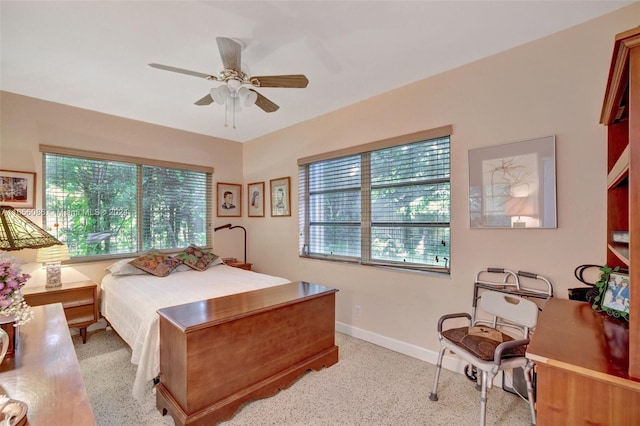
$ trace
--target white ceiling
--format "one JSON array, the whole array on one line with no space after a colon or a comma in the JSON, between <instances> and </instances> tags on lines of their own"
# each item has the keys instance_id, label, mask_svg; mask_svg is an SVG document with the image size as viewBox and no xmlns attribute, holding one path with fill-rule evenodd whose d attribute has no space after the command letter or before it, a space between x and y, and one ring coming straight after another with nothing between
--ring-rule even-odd
<instances>
[{"instance_id":1,"label":"white ceiling","mask_svg":"<svg viewBox=\"0 0 640 426\"><path fill-rule=\"evenodd\" d=\"M427 77L573 26L631 3L615 1L327 1L139 1L43 2L2 0L0 4L1 24L0 89L10 92L202 134L243 142ZM306 74L310 82L306 89L264 88L258 91L281 107L278 111L268 114L254 106L236 116L237 128L224 127L224 109L222 105L196 106L192 104L220 83L151 68L147 64L153 62L216 75L222 68L215 39L218 35L233 38L244 42L242 61L250 75Z\"/></svg>"}]
</instances>

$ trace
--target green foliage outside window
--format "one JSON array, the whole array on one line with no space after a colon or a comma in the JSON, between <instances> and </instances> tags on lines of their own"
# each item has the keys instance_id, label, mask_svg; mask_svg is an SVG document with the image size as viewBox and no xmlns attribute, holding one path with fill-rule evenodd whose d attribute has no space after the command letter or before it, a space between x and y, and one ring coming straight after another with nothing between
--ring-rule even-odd
<instances>
[{"instance_id":1,"label":"green foliage outside window","mask_svg":"<svg viewBox=\"0 0 640 426\"><path fill-rule=\"evenodd\" d=\"M211 175L206 173L120 162L71 157L45 153L45 173L44 182L46 226L52 234L68 245L72 257L111 255L135 253L153 248L160 249L184 248L190 244L207 245L207 212L210 201L210 185Z\"/></svg>"}]
</instances>

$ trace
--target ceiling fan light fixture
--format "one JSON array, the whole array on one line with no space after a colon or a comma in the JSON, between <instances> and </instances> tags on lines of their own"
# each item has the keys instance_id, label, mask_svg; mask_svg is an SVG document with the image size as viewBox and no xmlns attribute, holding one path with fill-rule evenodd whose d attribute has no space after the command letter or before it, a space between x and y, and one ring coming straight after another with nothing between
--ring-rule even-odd
<instances>
[{"instance_id":1,"label":"ceiling fan light fixture","mask_svg":"<svg viewBox=\"0 0 640 426\"><path fill-rule=\"evenodd\" d=\"M211 97L213 98L216 103L220 104L224 104L229 96L230 96L230 91L227 85L221 85L210 90Z\"/></svg>"},{"instance_id":2,"label":"ceiling fan light fixture","mask_svg":"<svg viewBox=\"0 0 640 426\"><path fill-rule=\"evenodd\" d=\"M247 87L243 87L238 90L238 94L240 99L243 106L247 107L251 106L255 104L257 100L257 93L246 88Z\"/></svg>"},{"instance_id":3,"label":"ceiling fan light fixture","mask_svg":"<svg viewBox=\"0 0 640 426\"><path fill-rule=\"evenodd\" d=\"M234 78L230 78L227 82L228 89L233 93L237 93L240 88L242 87L242 83L241 81Z\"/></svg>"}]
</instances>

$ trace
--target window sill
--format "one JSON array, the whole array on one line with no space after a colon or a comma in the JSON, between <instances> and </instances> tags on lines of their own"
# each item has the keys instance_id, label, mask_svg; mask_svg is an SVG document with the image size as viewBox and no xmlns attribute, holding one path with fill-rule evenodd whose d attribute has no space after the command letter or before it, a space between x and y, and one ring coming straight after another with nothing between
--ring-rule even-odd
<instances>
[{"instance_id":1,"label":"window sill","mask_svg":"<svg viewBox=\"0 0 640 426\"><path fill-rule=\"evenodd\" d=\"M443 268L440 270L433 268L409 267L398 264L398 265L374 263L363 263L358 260L342 259L331 258L307 255L299 255L299 258L312 260L325 261L352 265L356 266L371 267L400 272L409 273L414 273L439 277L450 277L450 268L446 269Z\"/></svg>"}]
</instances>

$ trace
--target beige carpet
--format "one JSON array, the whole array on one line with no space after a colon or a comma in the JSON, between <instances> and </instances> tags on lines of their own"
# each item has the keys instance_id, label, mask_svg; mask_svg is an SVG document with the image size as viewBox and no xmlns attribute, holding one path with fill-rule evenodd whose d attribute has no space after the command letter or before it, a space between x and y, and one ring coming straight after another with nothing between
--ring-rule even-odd
<instances>
[{"instance_id":1,"label":"beige carpet","mask_svg":"<svg viewBox=\"0 0 640 426\"><path fill-rule=\"evenodd\" d=\"M436 366L346 335L338 333L335 341L340 348L340 360L336 365L320 371L307 373L290 387L269 398L254 401L244 405L233 418L220 424L229 426L244 425L258 426L275 425L398 425L407 426L430 425L465 426L479 423L479 393L466 377L446 370L442 371L438 392L439 402L433 402L428 399ZM90 333L85 345L77 334L73 339L85 383L98 425L105 426L143 425L148 426L173 425L171 417L162 417L155 407L155 396L150 386L142 404L131 398L131 388L135 375L135 366L130 363L130 350L113 331L101 329ZM489 425L530 425L527 402L494 386L489 392L487 415Z\"/></svg>"}]
</instances>

